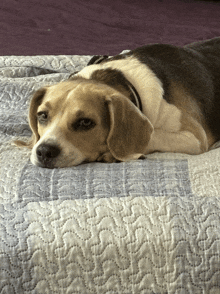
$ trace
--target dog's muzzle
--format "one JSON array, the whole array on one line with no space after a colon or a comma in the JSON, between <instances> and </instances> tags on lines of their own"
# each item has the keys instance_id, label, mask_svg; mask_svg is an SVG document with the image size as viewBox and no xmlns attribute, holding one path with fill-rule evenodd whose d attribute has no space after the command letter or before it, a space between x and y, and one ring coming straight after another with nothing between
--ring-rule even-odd
<instances>
[{"instance_id":1,"label":"dog's muzzle","mask_svg":"<svg viewBox=\"0 0 220 294\"><path fill-rule=\"evenodd\" d=\"M52 168L53 168L54 163L54 159L57 158L61 151L59 147L56 146L43 143L42 142L37 148L36 152L37 158L40 163L43 167Z\"/></svg>"}]
</instances>

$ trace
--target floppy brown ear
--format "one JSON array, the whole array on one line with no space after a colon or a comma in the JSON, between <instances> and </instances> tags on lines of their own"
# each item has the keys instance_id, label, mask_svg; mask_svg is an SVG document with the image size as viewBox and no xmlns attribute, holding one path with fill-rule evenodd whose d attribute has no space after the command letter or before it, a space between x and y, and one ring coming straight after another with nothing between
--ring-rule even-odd
<instances>
[{"instance_id":1,"label":"floppy brown ear","mask_svg":"<svg viewBox=\"0 0 220 294\"><path fill-rule=\"evenodd\" d=\"M39 136L37 126L37 117L36 115L37 109L42 102L44 96L46 92L46 87L45 87L36 91L32 98L29 109L29 124L31 129L33 133L32 136L28 142L23 141L19 140L14 141L14 144L21 147L25 146L31 149L36 143L39 139Z\"/></svg>"},{"instance_id":2,"label":"floppy brown ear","mask_svg":"<svg viewBox=\"0 0 220 294\"><path fill-rule=\"evenodd\" d=\"M153 131L153 127L151 123L148 119L130 100L123 96L118 95L114 95L106 98L110 115L110 131L107 140L108 147L113 156L117 159L121 161L126 161L141 158L139 157L143 156Z\"/></svg>"}]
</instances>

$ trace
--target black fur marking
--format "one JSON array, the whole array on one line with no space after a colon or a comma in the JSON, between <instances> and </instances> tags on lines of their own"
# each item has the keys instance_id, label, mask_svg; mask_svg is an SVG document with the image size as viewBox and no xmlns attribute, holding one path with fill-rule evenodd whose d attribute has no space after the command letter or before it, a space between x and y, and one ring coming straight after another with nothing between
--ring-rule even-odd
<instances>
[{"instance_id":1,"label":"black fur marking","mask_svg":"<svg viewBox=\"0 0 220 294\"><path fill-rule=\"evenodd\" d=\"M71 73L68 78L68 79L72 79L74 75L78 73L80 71L76 71L72 73Z\"/></svg>"},{"instance_id":2,"label":"black fur marking","mask_svg":"<svg viewBox=\"0 0 220 294\"><path fill-rule=\"evenodd\" d=\"M197 102L205 118L206 122L216 139L220 140L220 38L216 38L211 40L197 43L194 43L181 48L176 46L159 44L149 45L138 48L126 54L126 56L134 56L142 63L146 64L162 82L164 90L164 98L169 104L170 90L170 86L171 82L175 82L185 88Z\"/></svg>"},{"instance_id":3,"label":"black fur marking","mask_svg":"<svg viewBox=\"0 0 220 294\"><path fill-rule=\"evenodd\" d=\"M106 55L96 55L92 57L88 63L87 66L90 65L94 64L98 64L102 62L107 59L108 59L108 56Z\"/></svg>"}]
</instances>

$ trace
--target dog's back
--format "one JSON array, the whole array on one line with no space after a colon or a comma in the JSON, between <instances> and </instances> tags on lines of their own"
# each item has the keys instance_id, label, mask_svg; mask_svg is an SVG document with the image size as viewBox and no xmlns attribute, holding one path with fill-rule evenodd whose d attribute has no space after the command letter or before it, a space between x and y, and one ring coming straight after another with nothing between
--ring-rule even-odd
<instances>
[{"instance_id":1,"label":"dog's back","mask_svg":"<svg viewBox=\"0 0 220 294\"><path fill-rule=\"evenodd\" d=\"M183 87L195 100L198 104L203 114L206 123L217 140L220 140L220 38L216 38L211 40L201 42L193 43L183 47L179 47L163 44L156 44L144 46L134 50L129 54L134 54L141 62L146 64L153 70L163 83L164 93L164 98L169 104L174 102L170 100L171 83L177 83Z\"/></svg>"},{"instance_id":2,"label":"dog's back","mask_svg":"<svg viewBox=\"0 0 220 294\"><path fill-rule=\"evenodd\" d=\"M216 138L220 141L220 38L216 38L214 39L198 43L194 43L187 46L185 48L197 53L199 61L203 64L211 76L212 78L211 82L209 81L208 87L211 89L211 85L212 83L212 92L209 97L205 97L207 101L211 100L210 105L206 110L206 104L204 104L204 111L206 114L206 119L209 126Z\"/></svg>"}]
</instances>

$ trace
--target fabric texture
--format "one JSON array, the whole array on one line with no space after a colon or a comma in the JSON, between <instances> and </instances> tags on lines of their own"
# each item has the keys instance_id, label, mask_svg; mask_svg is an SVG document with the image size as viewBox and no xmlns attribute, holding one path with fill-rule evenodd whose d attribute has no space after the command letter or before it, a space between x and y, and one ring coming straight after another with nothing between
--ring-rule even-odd
<instances>
[{"instance_id":1,"label":"fabric texture","mask_svg":"<svg viewBox=\"0 0 220 294\"><path fill-rule=\"evenodd\" d=\"M0 214L1 218L0 241L0 293L114 293L220 293L220 246L219 216L220 212L220 150L216 149L199 156L166 153L149 155L146 159L132 162L107 164L103 163L91 163L69 168L53 169L40 168L32 165L29 158L30 151L10 145L14 138L31 135L27 120L27 110L31 95L39 87L52 84L67 78L70 73L80 69L86 65L91 56L35 56L31 57L0 57L1 70L0 87L0 136L1 140L0 151Z\"/></svg>"}]
</instances>

